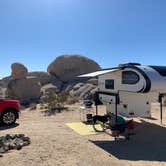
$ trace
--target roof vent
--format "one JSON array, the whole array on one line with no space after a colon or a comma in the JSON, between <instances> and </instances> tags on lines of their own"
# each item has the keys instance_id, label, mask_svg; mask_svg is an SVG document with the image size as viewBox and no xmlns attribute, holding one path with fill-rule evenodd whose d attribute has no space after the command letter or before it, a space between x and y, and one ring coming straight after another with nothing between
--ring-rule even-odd
<instances>
[{"instance_id":1,"label":"roof vent","mask_svg":"<svg viewBox=\"0 0 166 166\"><path fill-rule=\"evenodd\" d=\"M134 63L128 62L130 63L119 64L119 67L124 67L133 66L137 66L135 65L139 66L142 64L138 63Z\"/></svg>"}]
</instances>

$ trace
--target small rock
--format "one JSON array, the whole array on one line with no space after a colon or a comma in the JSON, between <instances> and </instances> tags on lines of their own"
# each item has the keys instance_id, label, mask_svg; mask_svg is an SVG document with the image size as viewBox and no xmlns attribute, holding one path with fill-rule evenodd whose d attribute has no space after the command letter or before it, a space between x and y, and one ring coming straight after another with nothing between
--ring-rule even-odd
<instances>
[{"instance_id":1,"label":"small rock","mask_svg":"<svg viewBox=\"0 0 166 166\"><path fill-rule=\"evenodd\" d=\"M11 139L11 135L8 134L4 137L8 140Z\"/></svg>"},{"instance_id":2,"label":"small rock","mask_svg":"<svg viewBox=\"0 0 166 166\"><path fill-rule=\"evenodd\" d=\"M11 144L10 142L9 149L13 150L11 149L15 149L16 146L14 142L12 142Z\"/></svg>"},{"instance_id":3,"label":"small rock","mask_svg":"<svg viewBox=\"0 0 166 166\"><path fill-rule=\"evenodd\" d=\"M23 137L22 140L25 141L30 141L30 138L28 137Z\"/></svg>"},{"instance_id":4,"label":"small rock","mask_svg":"<svg viewBox=\"0 0 166 166\"><path fill-rule=\"evenodd\" d=\"M28 142L29 141L25 141L23 144L23 146L28 146L30 143L30 141Z\"/></svg>"},{"instance_id":5,"label":"small rock","mask_svg":"<svg viewBox=\"0 0 166 166\"><path fill-rule=\"evenodd\" d=\"M8 151L9 149L9 147L7 146L5 146L3 147L5 151Z\"/></svg>"},{"instance_id":6,"label":"small rock","mask_svg":"<svg viewBox=\"0 0 166 166\"><path fill-rule=\"evenodd\" d=\"M19 150L23 149L22 148L22 147L19 143L17 146L16 144L16 149Z\"/></svg>"},{"instance_id":7,"label":"small rock","mask_svg":"<svg viewBox=\"0 0 166 166\"><path fill-rule=\"evenodd\" d=\"M19 139L20 138L24 138L26 136L23 134L18 134Z\"/></svg>"},{"instance_id":8,"label":"small rock","mask_svg":"<svg viewBox=\"0 0 166 166\"><path fill-rule=\"evenodd\" d=\"M1 147L0 149L0 153L5 153L7 151L3 148L5 147Z\"/></svg>"}]
</instances>

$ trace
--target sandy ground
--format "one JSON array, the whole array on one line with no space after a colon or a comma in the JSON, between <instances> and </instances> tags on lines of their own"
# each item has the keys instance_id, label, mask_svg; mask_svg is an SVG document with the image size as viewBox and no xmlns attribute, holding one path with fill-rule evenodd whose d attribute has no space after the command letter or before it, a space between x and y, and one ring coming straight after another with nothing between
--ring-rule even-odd
<instances>
[{"instance_id":1,"label":"sandy ground","mask_svg":"<svg viewBox=\"0 0 166 166\"><path fill-rule=\"evenodd\" d=\"M119 166L123 165L144 166L152 165L155 166L166 165L166 129L164 125L161 126L159 120L159 111L157 106L154 106L153 113L153 117L158 119L150 119L136 118L135 121L137 122L136 127L136 134L128 141L120 140L116 142L108 135L104 133L101 133L97 135L85 136L81 136L76 133L66 126L65 123L70 122L74 122L79 121L79 105L74 105L69 107L74 111L70 111L59 113L53 116L45 117L39 110L31 111L26 110L22 112L20 119L18 120L18 124L9 128L0 127L0 136L7 134L18 133L23 133L30 137L32 142L30 146L24 147L19 151L13 150L8 153L4 154L2 158L0 158L0 166L60 166L64 165L69 166L101 166L110 165ZM166 124L166 113L164 108L164 114L163 118L165 119L164 124ZM104 108L99 109L103 110Z\"/></svg>"}]
</instances>

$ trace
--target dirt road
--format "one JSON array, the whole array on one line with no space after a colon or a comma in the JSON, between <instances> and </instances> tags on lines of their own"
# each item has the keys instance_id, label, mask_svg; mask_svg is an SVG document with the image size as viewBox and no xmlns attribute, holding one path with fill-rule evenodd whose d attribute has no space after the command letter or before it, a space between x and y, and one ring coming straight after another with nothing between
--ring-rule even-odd
<instances>
[{"instance_id":1,"label":"dirt road","mask_svg":"<svg viewBox=\"0 0 166 166\"><path fill-rule=\"evenodd\" d=\"M4 154L2 158L0 158L0 166L60 166L64 165L69 166L73 166L77 165L82 166L98 166L112 165L116 166L135 165L141 166L154 165L166 165L166 128L162 126L158 125L159 121L154 119L135 119L138 123L137 126L136 135L132 139L128 141L124 141L114 142L112 138L108 135L103 133L98 135L85 136L81 136L74 132L64 124L68 122L79 121L79 117L78 106L75 106L71 106L74 111L71 111L59 113L54 116L44 117L40 110L30 111L23 111L17 125L7 129L8 128L0 127L0 136L7 134L13 134L21 133L25 134L31 138L31 145L23 148L22 150L18 151L13 150L8 153ZM160 113L154 109L154 115L158 117Z\"/></svg>"}]
</instances>

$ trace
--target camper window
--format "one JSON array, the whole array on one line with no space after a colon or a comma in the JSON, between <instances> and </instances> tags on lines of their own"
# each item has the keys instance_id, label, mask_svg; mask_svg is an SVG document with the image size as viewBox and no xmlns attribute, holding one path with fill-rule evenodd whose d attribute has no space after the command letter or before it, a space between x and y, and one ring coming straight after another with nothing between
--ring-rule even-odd
<instances>
[{"instance_id":1,"label":"camper window","mask_svg":"<svg viewBox=\"0 0 166 166\"><path fill-rule=\"evenodd\" d=\"M108 89L114 89L114 80L110 79L109 80L105 80L105 88Z\"/></svg>"},{"instance_id":2,"label":"camper window","mask_svg":"<svg viewBox=\"0 0 166 166\"><path fill-rule=\"evenodd\" d=\"M136 72L132 71L123 71L122 74L122 84L136 84L139 80L140 79L138 74Z\"/></svg>"}]
</instances>

